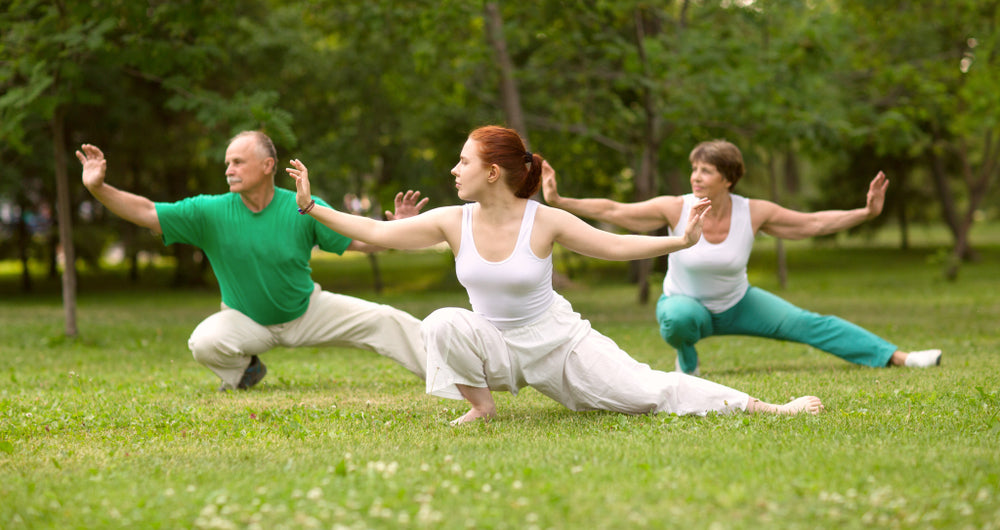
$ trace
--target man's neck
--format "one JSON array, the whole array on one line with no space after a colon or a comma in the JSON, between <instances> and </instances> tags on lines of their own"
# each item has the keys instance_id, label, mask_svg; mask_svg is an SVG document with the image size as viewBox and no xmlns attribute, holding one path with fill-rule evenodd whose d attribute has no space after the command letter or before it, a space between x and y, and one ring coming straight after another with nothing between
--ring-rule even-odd
<instances>
[{"instance_id":1,"label":"man's neck","mask_svg":"<svg viewBox=\"0 0 1000 530\"><path fill-rule=\"evenodd\" d=\"M245 206L253 212L258 213L268 206L274 197L275 191L273 186L266 186L256 190L241 193L240 196Z\"/></svg>"}]
</instances>

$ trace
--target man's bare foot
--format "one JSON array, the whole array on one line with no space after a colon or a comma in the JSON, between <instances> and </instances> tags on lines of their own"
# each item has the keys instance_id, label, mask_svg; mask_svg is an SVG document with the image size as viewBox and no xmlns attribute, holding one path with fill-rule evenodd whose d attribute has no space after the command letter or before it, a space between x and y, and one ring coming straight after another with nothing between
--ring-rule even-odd
<instances>
[{"instance_id":1,"label":"man's bare foot","mask_svg":"<svg viewBox=\"0 0 1000 530\"><path fill-rule=\"evenodd\" d=\"M450 425L455 426L475 421L480 419L484 421L489 421L496 415L495 410L491 412L489 411L482 411L474 408L469 410L466 414L450 422Z\"/></svg>"},{"instance_id":2,"label":"man's bare foot","mask_svg":"<svg viewBox=\"0 0 1000 530\"><path fill-rule=\"evenodd\" d=\"M752 413L764 413L794 415L805 412L815 415L824 410L824 406L818 397L810 396L803 396L783 405L776 405L764 402L754 398L750 399L746 411Z\"/></svg>"}]
</instances>

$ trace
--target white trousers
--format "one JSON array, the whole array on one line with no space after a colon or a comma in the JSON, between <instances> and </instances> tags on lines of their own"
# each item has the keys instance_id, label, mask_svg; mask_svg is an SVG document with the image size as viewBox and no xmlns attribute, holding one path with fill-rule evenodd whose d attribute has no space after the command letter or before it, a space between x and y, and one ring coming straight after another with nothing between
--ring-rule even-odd
<instances>
[{"instance_id":1,"label":"white trousers","mask_svg":"<svg viewBox=\"0 0 1000 530\"><path fill-rule=\"evenodd\" d=\"M726 413L746 409L749 399L747 394L713 382L678 372L657 371L633 359L610 339L592 329L589 322L581 318L564 298L558 295L553 304L543 316L530 325L508 330L500 330L480 315L461 308L438 309L422 321L421 329L427 352L427 392L440 397L463 399L455 384L514 393L527 385L573 410L606 410L630 414L659 412L703 415L711 411Z\"/></svg>"},{"instance_id":2,"label":"white trousers","mask_svg":"<svg viewBox=\"0 0 1000 530\"><path fill-rule=\"evenodd\" d=\"M221 310L202 321L193 331L188 344L195 359L210 369L222 379L224 388L235 388L250 362L250 356L260 354L276 347L329 346L351 347L373 351L397 362L423 380L426 372L426 356L420 334L420 321L409 314L390 306L325 291L316 283L306 313L291 322L266 326L257 323L243 313L221 304Z\"/></svg>"}]
</instances>

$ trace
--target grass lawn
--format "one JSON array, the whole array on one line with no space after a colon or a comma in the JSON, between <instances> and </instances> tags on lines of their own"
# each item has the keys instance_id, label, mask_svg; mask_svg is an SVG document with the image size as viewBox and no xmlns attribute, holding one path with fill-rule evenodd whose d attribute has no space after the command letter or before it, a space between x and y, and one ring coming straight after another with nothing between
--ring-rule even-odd
<instances>
[{"instance_id":1,"label":"grass lawn","mask_svg":"<svg viewBox=\"0 0 1000 530\"><path fill-rule=\"evenodd\" d=\"M170 290L162 271L146 269L140 284L131 285L120 270L81 277L77 341L64 340L58 284L38 282L36 295L16 294L17 274L0 276L0 511L0 528L827 528L1000 528L1000 300L997 296L1000 242L981 247L984 260L964 266L957 283L944 282L935 244L900 252L877 243L833 247L802 243L789 245L790 280L784 291L775 284L773 251L763 244L751 260L751 282L811 310L843 316L908 349L943 348L943 367L924 370L862 368L802 345L744 337L710 337L699 346L703 376L776 403L809 393L823 397L827 411L815 417L625 415L601 412L573 413L529 388L516 397L497 393L498 420L454 429L446 423L466 410L463 403L426 396L421 382L391 362L367 352L342 349L278 349L264 355L270 375L251 391L220 394L216 377L193 361L185 343L195 325L219 306L216 290ZM374 295L367 261L359 256L316 259L315 277L329 289L395 305L421 318L440 306L468 303L454 281L448 254L385 253L379 258L388 288ZM659 339L651 306L639 306L622 264L577 262L572 286L560 290L580 312L637 358L663 370L673 370L674 352Z\"/></svg>"}]
</instances>

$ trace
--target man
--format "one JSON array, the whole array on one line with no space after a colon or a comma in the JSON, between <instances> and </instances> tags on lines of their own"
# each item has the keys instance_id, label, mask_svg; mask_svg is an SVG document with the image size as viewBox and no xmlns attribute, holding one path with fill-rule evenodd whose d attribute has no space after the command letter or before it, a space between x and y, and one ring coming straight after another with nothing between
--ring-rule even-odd
<instances>
[{"instance_id":1,"label":"man","mask_svg":"<svg viewBox=\"0 0 1000 530\"><path fill-rule=\"evenodd\" d=\"M225 154L226 178L231 192L219 195L200 195L171 203L158 202L118 189L104 182L107 163L98 147L86 143L76 155L83 165L82 182L94 197L116 215L161 235L165 244L186 243L203 249L219 282L222 298L221 310L202 321L193 332L188 343L194 357L222 379L221 391L251 388L267 374L259 355L277 346L348 346L375 351L394 360L424 380L426 361L418 319L392 307L322 290L311 278L309 262L313 246L341 255L346 250L373 252L381 249L334 233L297 209L294 191L275 187L277 156L272 140L260 131L245 131L232 138ZM420 192L396 195L396 215L386 212L390 219L416 215L428 200L417 201Z\"/></svg>"}]
</instances>

